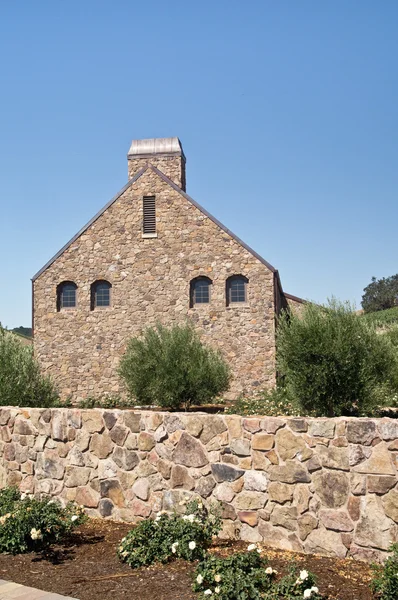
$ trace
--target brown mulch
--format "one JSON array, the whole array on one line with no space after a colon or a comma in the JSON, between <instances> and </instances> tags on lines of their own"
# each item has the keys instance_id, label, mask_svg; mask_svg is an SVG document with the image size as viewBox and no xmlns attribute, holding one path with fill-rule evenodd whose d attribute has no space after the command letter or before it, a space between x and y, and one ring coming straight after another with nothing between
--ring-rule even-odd
<instances>
[{"instance_id":1,"label":"brown mulch","mask_svg":"<svg viewBox=\"0 0 398 600\"><path fill-rule=\"evenodd\" d=\"M67 543L54 549L46 555L32 554L13 556L0 554L0 579L10 580L25 585L85 600L196 600L198 596L191 591L192 574L196 565L180 561L172 562L166 565L158 565L133 570L119 561L116 555L116 548L121 539L132 527L128 524L93 519L81 527ZM351 560L341 560L267 549L266 554L271 565L281 573L285 572L288 562L293 558L297 561L300 569L306 569L315 573L320 591L334 600L373 600L368 585L370 578L370 569L367 564ZM225 555L237 550L246 549L247 544L242 542L221 542L212 551Z\"/></svg>"}]
</instances>

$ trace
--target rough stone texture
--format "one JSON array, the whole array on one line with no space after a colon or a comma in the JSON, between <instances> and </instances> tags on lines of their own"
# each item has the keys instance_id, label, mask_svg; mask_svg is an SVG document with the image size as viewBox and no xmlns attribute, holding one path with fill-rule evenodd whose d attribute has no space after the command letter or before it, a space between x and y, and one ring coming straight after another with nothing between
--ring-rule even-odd
<instances>
[{"instance_id":1,"label":"rough stone texture","mask_svg":"<svg viewBox=\"0 0 398 600\"><path fill-rule=\"evenodd\" d=\"M222 536L236 536L248 541L263 541L271 546L292 550L316 552L342 557L348 554L364 560L377 560L385 556L390 543L398 540L398 499L396 423L390 419L324 419L242 418L238 416L172 413L142 411L0 408L0 469L3 485L19 485L24 492L59 497L62 501L73 500L88 508L91 515L132 522L155 515L161 508L183 512L181 501L200 495L206 502L220 501L224 526Z\"/></svg>"},{"instance_id":2,"label":"rough stone texture","mask_svg":"<svg viewBox=\"0 0 398 600\"><path fill-rule=\"evenodd\" d=\"M286 300L276 285L273 271L153 170L150 166L70 245L34 281L34 341L35 353L44 371L55 379L63 397L83 398L92 395L123 393L122 385L117 373L117 366L130 337L139 334L144 326L153 325L158 321L170 325L190 320L206 342L219 349L230 363L233 377L230 393L231 397L275 386L275 295L279 305L286 306ZM240 273L247 278L247 302L226 306L226 278ZM181 157L154 155L148 159L180 186L184 180ZM190 281L199 276L206 276L212 280L210 303L190 307ZM91 310L90 287L97 279L111 282L111 307ZM156 196L156 237L146 238L142 233L143 196ZM56 288L63 281L73 281L77 286L77 307L57 310ZM129 160L129 176L147 165L148 158Z\"/></svg>"}]
</instances>

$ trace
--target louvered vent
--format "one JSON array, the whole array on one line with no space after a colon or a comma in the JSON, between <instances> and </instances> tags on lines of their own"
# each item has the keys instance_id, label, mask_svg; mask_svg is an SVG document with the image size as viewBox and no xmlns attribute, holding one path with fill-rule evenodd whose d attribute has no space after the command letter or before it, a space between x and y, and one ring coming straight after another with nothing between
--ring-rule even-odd
<instances>
[{"instance_id":1,"label":"louvered vent","mask_svg":"<svg viewBox=\"0 0 398 600\"><path fill-rule=\"evenodd\" d=\"M155 196L147 196L143 198L143 233L146 234L156 233L156 215Z\"/></svg>"}]
</instances>

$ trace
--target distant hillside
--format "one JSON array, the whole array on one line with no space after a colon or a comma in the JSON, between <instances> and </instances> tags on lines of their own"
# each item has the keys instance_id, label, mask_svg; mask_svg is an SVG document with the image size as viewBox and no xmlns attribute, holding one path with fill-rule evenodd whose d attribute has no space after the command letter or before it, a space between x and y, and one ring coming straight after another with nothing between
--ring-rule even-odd
<instances>
[{"instance_id":1,"label":"distant hillside","mask_svg":"<svg viewBox=\"0 0 398 600\"><path fill-rule=\"evenodd\" d=\"M398 324L398 306L388 309L369 313L365 313L361 316L369 322L374 323L378 326L383 327Z\"/></svg>"},{"instance_id":2,"label":"distant hillside","mask_svg":"<svg viewBox=\"0 0 398 600\"><path fill-rule=\"evenodd\" d=\"M22 336L25 337L32 338L32 328L20 326L11 330L12 332Z\"/></svg>"}]
</instances>

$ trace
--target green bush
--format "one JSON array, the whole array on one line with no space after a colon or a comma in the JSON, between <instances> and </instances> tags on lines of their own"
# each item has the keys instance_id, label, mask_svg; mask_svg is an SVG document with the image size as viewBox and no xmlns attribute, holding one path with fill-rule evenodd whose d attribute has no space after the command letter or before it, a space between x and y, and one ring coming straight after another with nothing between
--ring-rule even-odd
<instances>
[{"instance_id":1,"label":"green bush","mask_svg":"<svg viewBox=\"0 0 398 600\"><path fill-rule=\"evenodd\" d=\"M42 551L50 545L63 539L78 525L84 521L85 517L83 510L79 507L69 504L64 508L56 501L47 499L37 499L21 494L16 488L6 488L0 491L0 552L16 554L34 551Z\"/></svg>"},{"instance_id":2,"label":"green bush","mask_svg":"<svg viewBox=\"0 0 398 600\"><path fill-rule=\"evenodd\" d=\"M134 568L158 562L164 563L177 558L181 558L190 561L202 559L214 536L221 530L221 520L218 512L214 509L210 511L199 501L193 500L186 505L186 514L182 516L175 513L170 515L165 512L159 513L155 520L149 519L142 521L123 538L118 549L118 555L121 560Z\"/></svg>"},{"instance_id":3,"label":"green bush","mask_svg":"<svg viewBox=\"0 0 398 600\"><path fill-rule=\"evenodd\" d=\"M263 392L253 398L240 397L229 406L225 411L226 414L235 414L247 416L251 415L270 416L298 416L300 413L300 409L296 401L288 397L287 390L281 387L276 387L275 389Z\"/></svg>"},{"instance_id":4,"label":"green bush","mask_svg":"<svg viewBox=\"0 0 398 600\"><path fill-rule=\"evenodd\" d=\"M381 327L392 325L398 323L398 306L392 308L384 310L367 313L362 314L362 318L371 323L374 323L376 326Z\"/></svg>"},{"instance_id":5,"label":"green bush","mask_svg":"<svg viewBox=\"0 0 398 600\"><path fill-rule=\"evenodd\" d=\"M219 353L201 343L198 335L190 325L173 327L169 329L158 324L155 328L146 328L142 338L132 338L120 363L120 373L130 394L138 404L155 405L176 409L194 404L202 404L210 401L228 388L230 375L229 368Z\"/></svg>"},{"instance_id":6,"label":"green bush","mask_svg":"<svg viewBox=\"0 0 398 600\"><path fill-rule=\"evenodd\" d=\"M288 574L276 582L277 572L269 566L267 560L261 556L261 552L255 544L249 544L247 552L230 555L226 558L208 554L195 570L193 590L200 593L200 598L208 598L213 596L219 600L234 600L238 599L247 600L291 600L298 598L316 600L321 600L322 596L315 584L315 576L305 570L298 571L294 562L290 567Z\"/></svg>"},{"instance_id":7,"label":"green bush","mask_svg":"<svg viewBox=\"0 0 398 600\"><path fill-rule=\"evenodd\" d=\"M51 406L57 401L58 395L52 381L41 374L39 366L33 355L33 350L31 346L23 345L16 335L4 330L0 325L0 405L19 406L33 406L46 407Z\"/></svg>"},{"instance_id":8,"label":"green bush","mask_svg":"<svg viewBox=\"0 0 398 600\"><path fill-rule=\"evenodd\" d=\"M293 561L290 566L288 574L279 580L269 595L265 595L264 600L291 600L298 598L316 600L322 600L323 597L320 593L316 585L316 580L314 575L306 570L298 570L296 565Z\"/></svg>"},{"instance_id":9,"label":"green bush","mask_svg":"<svg viewBox=\"0 0 398 600\"><path fill-rule=\"evenodd\" d=\"M377 388L381 385L389 385L393 390L396 385L398 369L398 354L392 343L386 336L377 334L374 326L355 313L350 305L331 300L326 307L308 303L304 305L303 311L300 317L284 314L279 321L277 333L277 365L289 398L295 398L299 402L302 414L314 414L318 416L362 415L370 413L377 402Z\"/></svg>"},{"instance_id":10,"label":"green bush","mask_svg":"<svg viewBox=\"0 0 398 600\"><path fill-rule=\"evenodd\" d=\"M392 555L385 561L384 565L373 566L373 578L371 584L371 588L376 597L382 600L397 600L398 596L398 544L393 544L390 549Z\"/></svg>"},{"instance_id":11,"label":"green bush","mask_svg":"<svg viewBox=\"0 0 398 600\"><path fill-rule=\"evenodd\" d=\"M238 553L224 558L213 555L207 555L203 561L197 567L194 576L193 590L200 593L200 598L206 598L213 595L219 600L235 600L239 598L247 600L259 600L264 598L264 592L270 591L276 573L260 555L255 545L249 546L250 550L244 553Z\"/></svg>"}]
</instances>

